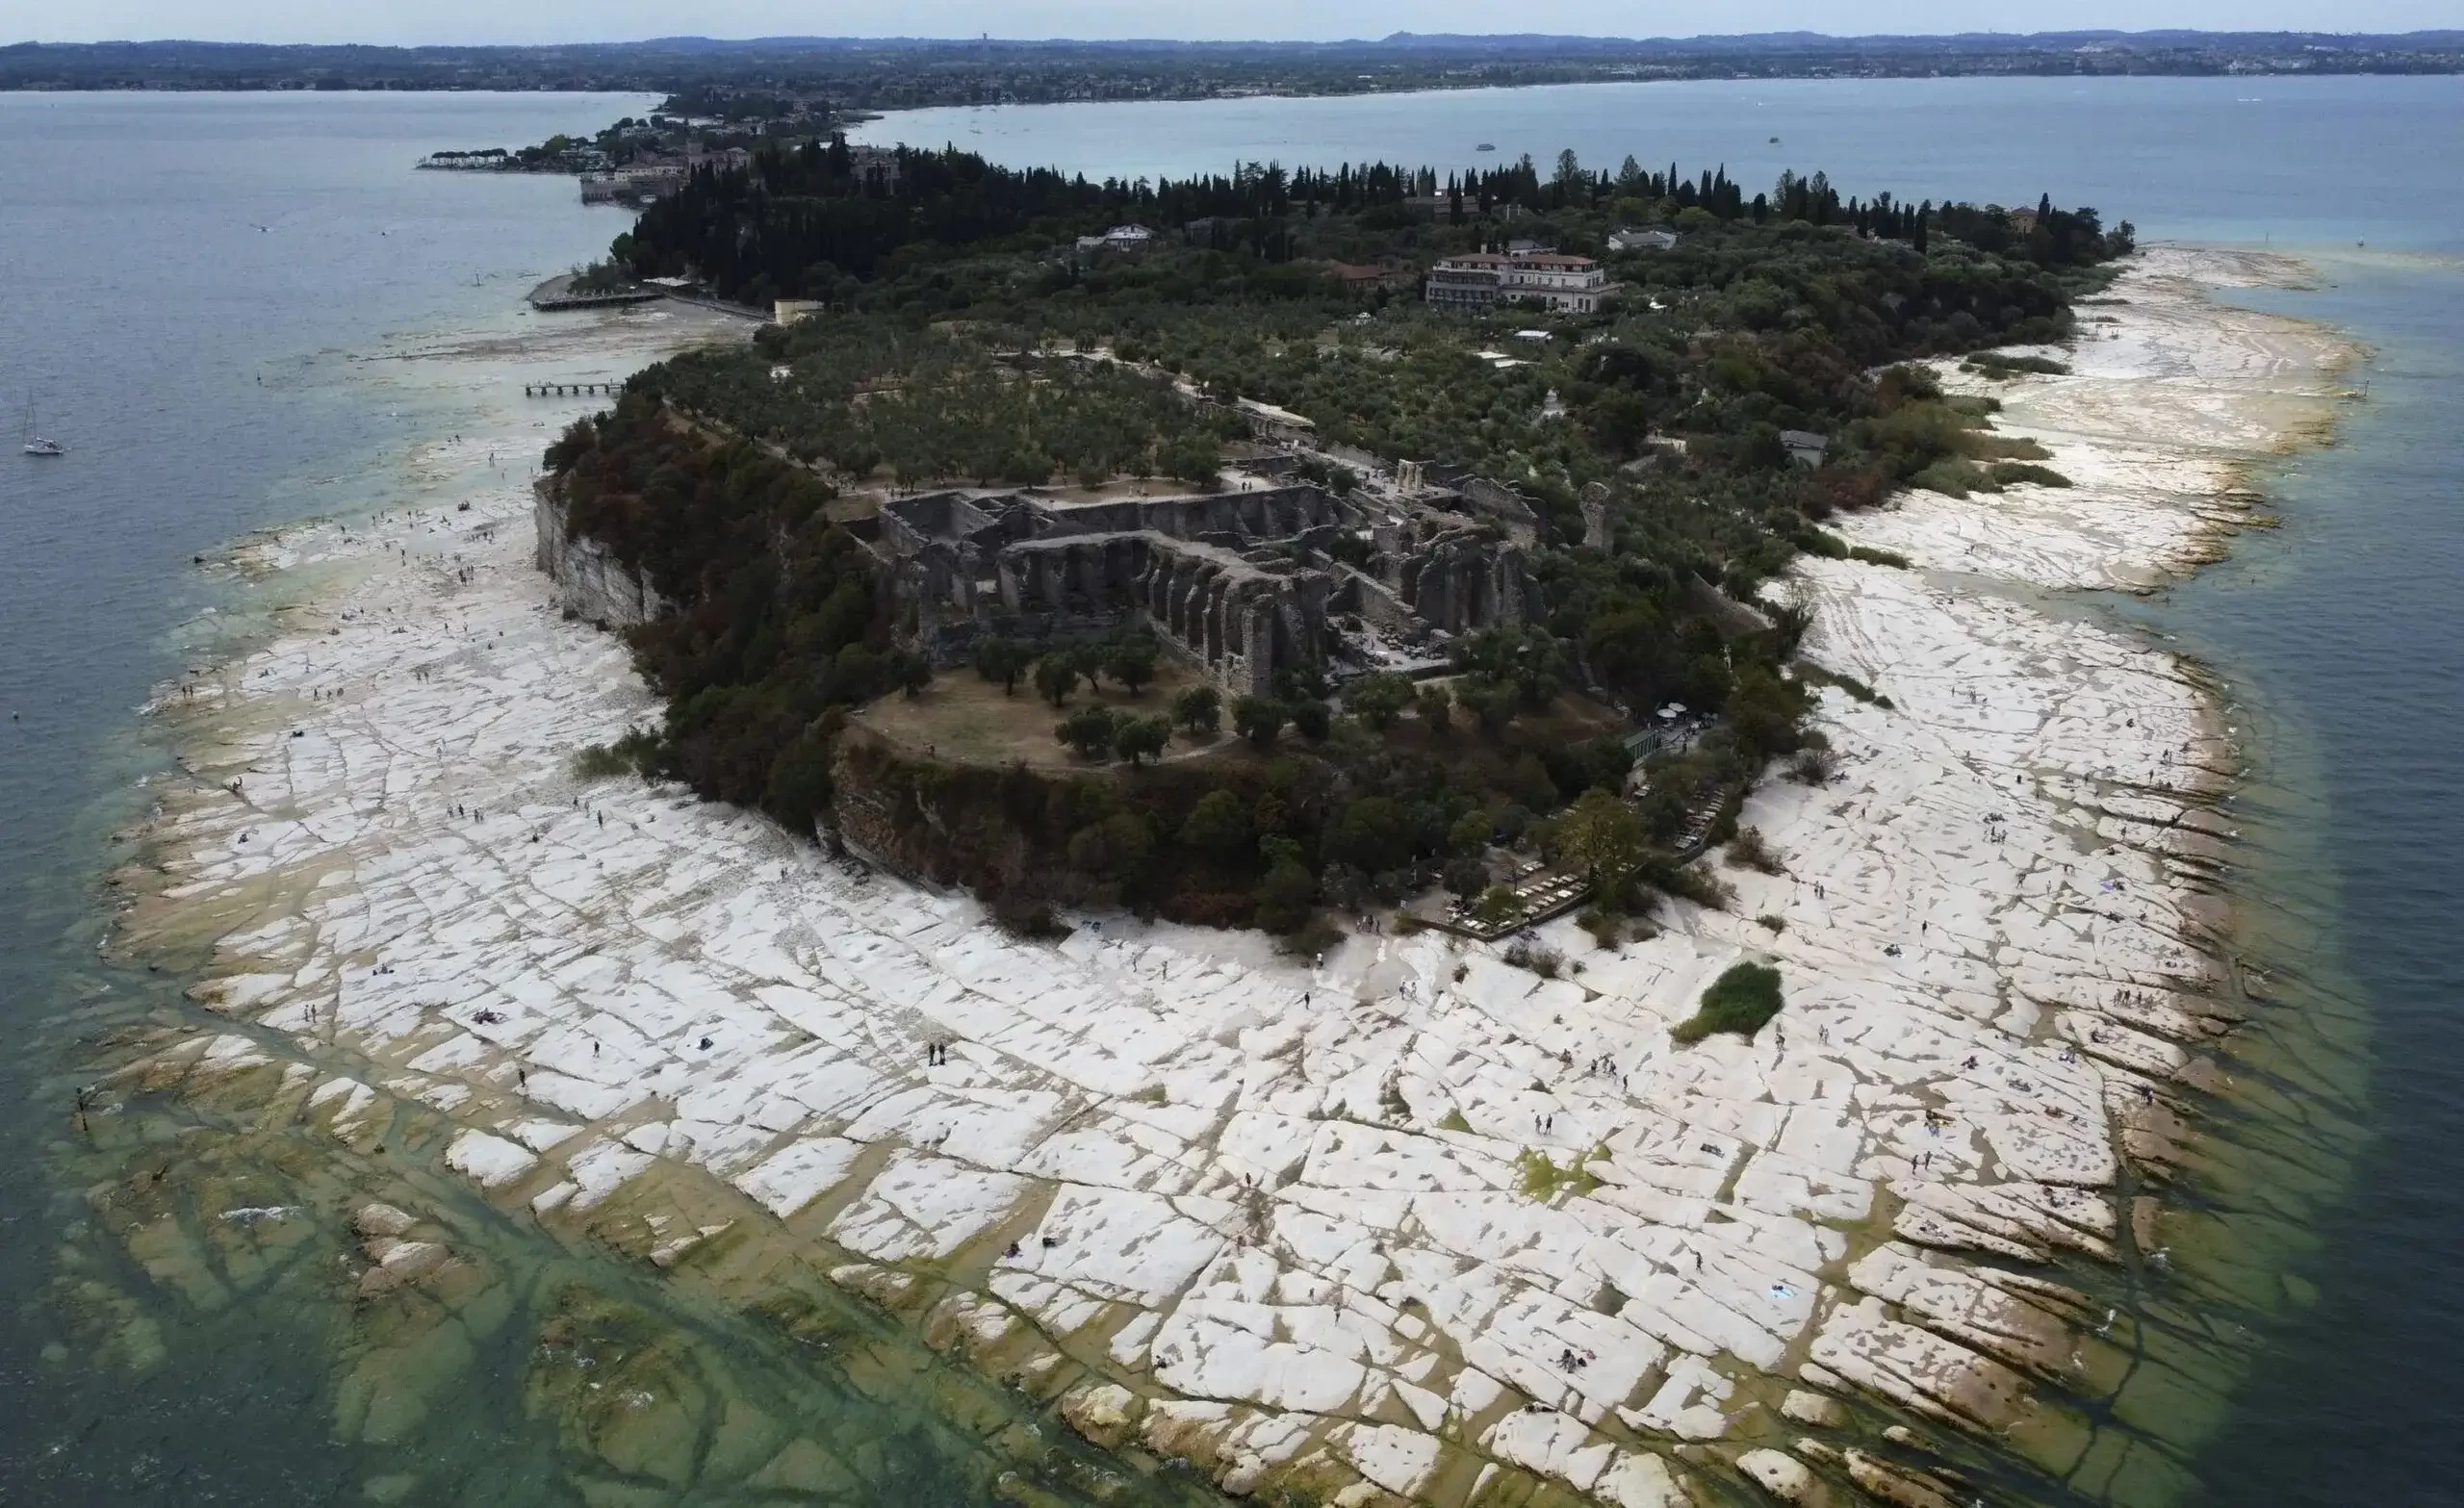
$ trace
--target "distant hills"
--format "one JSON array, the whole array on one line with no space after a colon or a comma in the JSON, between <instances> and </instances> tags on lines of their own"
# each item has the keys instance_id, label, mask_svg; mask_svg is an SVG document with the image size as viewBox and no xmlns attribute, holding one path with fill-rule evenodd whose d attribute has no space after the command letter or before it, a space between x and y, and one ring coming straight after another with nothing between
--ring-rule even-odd
<instances>
[{"instance_id":1,"label":"distant hills","mask_svg":"<svg viewBox=\"0 0 2464 1508\"><path fill-rule=\"evenodd\" d=\"M2063 51L2096 45L2116 45L2128 49L2219 48L2231 50L2332 49L2352 51L2464 48L2464 29L2373 35L2321 33L2082 30L2040 33L1879 34L1845 37L1805 31L1644 38L1606 38L1540 34L1477 35L1393 33L1375 44L1430 49L1578 51L1757 52L1832 52L1836 51L1988 53L2016 50Z\"/></svg>"},{"instance_id":2,"label":"distant hills","mask_svg":"<svg viewBox=\"0 0 2464 1508\"><path fill-rule=\"evenodd\" d=\"M2154 74L2450 73L2464 71L2464 29L2390 34L2096 30L2044 33L1835 37L1807 32L1644 38L1536 35L1393 34L1384 38L1314 42L780 37L737 39L676 37L623 42L528 46L280 45L175 40L0 46L0 89L526 89L680 92L757 89L823 97L841 110L1118 98L1190 98L1246 93L1346 93L1627 79Z\"/></svg>"}]
</instances>

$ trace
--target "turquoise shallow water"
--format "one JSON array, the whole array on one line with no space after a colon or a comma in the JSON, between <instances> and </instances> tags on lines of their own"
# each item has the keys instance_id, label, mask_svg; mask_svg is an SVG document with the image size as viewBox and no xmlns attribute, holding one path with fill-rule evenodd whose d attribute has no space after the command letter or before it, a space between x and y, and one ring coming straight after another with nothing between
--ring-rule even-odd
<instances>
[{"instance_id":1,"label":"turquoise shallow water","mask_svg":"<svg viewBox=\"0 0 2464 1508\"><path fill-rule=\"evenodd\" d=\"M66 1098L90 1059L84 1043L128 1013L133 984L90 965L104 918L96 884L123 790L159 756L134 738L137 704L182 661L175 631L215 598L190 559L269 523L381 499L398 479L399 454L439 416L370 402L346 377L350 357L395 332L429 329L595 252L622 220L580 211L570 181L413 173L409 165L433 146L588 127L638 108L634 97L2 96L0 260L13 292L0 305L0 369L13 415L34 391L46 433L71 447L60 461L0 454L0 1003L13 1049L0 1064L0 1495L14 1501L307 1501L333 1490L319 1416L327 1338L291 1313L230 1316L170 1339L177 1363L148 1383L41 1358L43 1347L84 1344L46 1292L60 1240L85 1209L51 1160L72 1132Z\"/></svg>"},{"instance_id":2,"label":"turquoise shallow water","mask_svg":"<svg viewBox=\"0 0 2464 1508\"><path fill-rule=\"evenodd\" d=\"M2464 1123L2464 1023L2447 917L2464 892L2464 805L2451 792L2463 732L2464 630L2444 604L2464 562L2455 476L2464 473L2464 208L2429 191L2464 141L2464 79L2344 79L1627 86L1353 99L936 112L876 123L872 138L956 141L1006 160L1134 174L1220 167L1242 159L1471 161L1470 146L1727 166L1753 184L1785 166L1823 167L1855 192L2092 202L2158 235L2318 251L2327 286L2252 301L2347 326L2374 348L2338 447L2289 460L2269 482L2285 527L2243 537L2233 561L2129 612L2206 657L2226 678L2255 758L2244 816L2251 958L2272 980L2243 1064L2249 1103L2223 1102L2214 1166L2185 1194L2213 1218L2216 1272L2254 1274L2180 1316L2255 1361L2221 1429L2191 1468L2214 1503L2454 1502L2440 1473L2448 1359L2464 1351L2464 1312L2442 1269L2464 1214L2449 1163ZM131 780L161 755L136 734L135 704L190 652L177 629L222 597L189 561L261 524L398 498L406 447L456 419L447 405L373 398L350 363L388 336L452 328L602 247L622 219L578 208L568 180L418 175L407 165L427 147L524 141L638 110L623 97L0 97L11 214L0 219L0 380L39 388L46 428L74 448L60 464L0 456L0 1005L16 1049L0 1061L0 1495L12 1501L325 1502L394 1465L388 1451L333 1441L333 1330L279 1284L153 1315L167 1362L136 1382L91 1355L93 1330L53 1285L111 1162L81 1151L68 1098L112 1027L166 1001L171 984L93 963L107 910L96 883ZM838 1314L831 1347L874 1346L862 1370L773 1342L689 1304L662 1316L713 1393L752 1397L868 1444L834 1501L944 1503L987 1498L1000 1465L973 1444L1021 1422ZM507 1340L479 1368L495 1379L411 1448L454 1465L455 1501L568 1501L552 1430L526 1414L522 1346ZM566 1344L635 1326L654 1286L531 1246L503 1220L486 1236L528 1278L523 1300Z\"/></svg>"}]
</instances>

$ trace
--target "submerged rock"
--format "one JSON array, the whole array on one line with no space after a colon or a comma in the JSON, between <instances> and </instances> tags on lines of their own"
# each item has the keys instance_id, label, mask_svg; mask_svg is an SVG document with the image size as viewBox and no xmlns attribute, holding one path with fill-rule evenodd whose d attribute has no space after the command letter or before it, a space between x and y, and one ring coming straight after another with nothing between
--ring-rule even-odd
<instances>
[{"instance_id":1,"label":"submerged rock","mask_svg":"<svg viewBox=\"0 0 2464 1508\"><path fill-rule=\"evenodd\" d=\"M1086 1438L1108 1448L1116 1447L1129 1438L1136 1421L1139 1400L1128 1390L1116 1384L1101 1384L1075 1389L1064 1397L1061 1407L1064 1418Z\"/></svg>"},{"instance_id":2,"label":"submerged rock","mask_svg":"<svg viewBox=\"0 0 2464 1508\"><path fill-rule=\"evenodd\" d=\"M1892 1508L1961 1508L1950 1485L1921 1471L1893 1465L1860 1449L1849 1449L1842 1456L1846 1470L1857 1486Z\"/></svg>"},{"instance_id":3,"label":"submerged rock","mask_svg":"<svg viewBox=\"0 0 2464 1508\"><path fill-rule=\"evenodd\" d=\"M1776 1498L1785 1503L1802 1504L1810 1501L1815 1485L1813 1474L1800 1462L1775 1450L1756 1449L1744 1453L1737 1461L1738 1469Z\"/></svg>"},{"instance_id":4,"label":"submerged rock","mask_svg":"<svg viewBox=\"0 0 2464 1508\"><path fill-rule=\"evenodd\" d=\"M398 1237L418 1223L417 1218L389 1204L372 1202L355 1211L352 1219L352 1227L362 1238Z\"/></svg>"},{"instance_id":5,"label":"submerged rock","mask_svg":"<svg viewBox=\"0 0 2464 1508\"><path fill-rule=\"evenodd\" d=\"M1781 1411L1784 1417L1793 1421L1816 1427L1836 1428L1846 1422L1846 1410L1835 1400L1821 1394L1800 1390L1791 1390L1784 1399Z\"/></svg>"}]
</instances>

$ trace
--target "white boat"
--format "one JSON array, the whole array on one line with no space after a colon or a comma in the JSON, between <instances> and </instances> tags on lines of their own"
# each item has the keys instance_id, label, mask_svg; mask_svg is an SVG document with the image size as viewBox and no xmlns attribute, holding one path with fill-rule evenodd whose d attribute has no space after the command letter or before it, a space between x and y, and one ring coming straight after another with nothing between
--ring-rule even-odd
<instances>
[{"instance_id":1,"label":"white boat","mask_svg":"<svg viewBox=\"0 0 2464 1508\"><path fill-rule=\"evenodd\" d=\"M21 449L28 456L54 457L64 455L66 450L58 443L37 433L33 396L30 392L26 408Z\"/></svg>"}]
</instances>

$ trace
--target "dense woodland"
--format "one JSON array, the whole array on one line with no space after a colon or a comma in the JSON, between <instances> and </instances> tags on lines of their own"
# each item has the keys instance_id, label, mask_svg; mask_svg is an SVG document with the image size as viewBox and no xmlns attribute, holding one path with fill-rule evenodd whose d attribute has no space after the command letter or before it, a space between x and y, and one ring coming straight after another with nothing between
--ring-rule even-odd
<instances>
[{"instance_id":1,"label":"dense woodland","mask_svg":"<svg viewBox=\"0 0 2464 1508\"><path fill-rule=\"evenodd\" d=\"M871 284L938 262L1042 250L1122 222L1142 223L1208 249L1240 251L1267 264L1383 246L1432 251L1473 249L1531 233L1516 221L1524 216L1656 221L1698 210L1717 220L1837 225L1922 249L1936 225L1989 255L2011 254L2040 267L2092 263L2113 251L2093 211L2055 212L2048 200L2034 231L2015 233L1999 210L1844 197L1823 176L1784 174L1771 192L1751 193L1719 169L1649 168L1630 156L1617 170L1588 170L1567 151L1547 170L1527 159L1445 172L1379 164L1322 170L1252 165L1235 173L1178 180L1091 181L1046 168L1003 168L968 152L899 150L895 167L864 164L838 140L765 147L746 168L702 168L679 193L649 208L615 251L646 275L699 275L723 295L759 302L782 296L858 301ZM1434 235L1397 238L1425 221ZM1582 250L1581 237L1557 236L1568 249Z\"/></svg>"},{"instance_id":2,"label":"dense woodland","mask_svg":"<svg viewBox=\"0 0 2464 1508\"><path fill-rule=\"evenodd\" d=\"M1118 899L1190 920L1303 929L1319 905L1390 900L1434 879L1476 895L1488 844L1514 841L1589 867L1608 911L1640 908L1652 888L1701 888L1670 849L1774 760L1820 780L1826 755L1801 725L1817 682L1870 692L1793 659L1801 619L1733 613L1798 551L1847 552L1822 522L1911 483L1955 493L2063 483L2027 446L1990 431L1990 399L1948 399L1914 359L2066 339L2074 297L2099 287L2130 230L2042 199L2030 211L1844 195L1818 173L1750 193L1719 171L1518 163L1450 173L1379 166L1128 185L995 168L962 153L906 154L896 173L859 174L844 152L818 146L700 176L611 249L634 272L690 272L738 295L793 292L828 299L832 312L732 351L682 357L641 374L614 414L577 427L551 451L583 530L606 541L685 608L635 634L642 666L670 701L666 727L626 752L718 799L759 805L799 829L828 810L833 752L918 820L933 866L1022 916L1048 903ZM857 486L1056 483L1151 474L1209 486L1226 422L1180 384L1218 397L1257 396L1308 414L1325 440L1381 456L1459 463L1521 490L1541 516L1545 623L1464 639L1444 689L1290 676L1272 696L1118 718L1072 700L1075 685L1152 659L1152 645L993 645L978 671L1019 696L1042 695L1087 777L943 770L841 731L850 705L924 682L931 671L897 650L863 549L824 515L833 493ZM1396 292L1347 293L1328 260L1419 268L1437 255L1512 239L1603 254L1620 289L1597 315L1439 316ZM1719 718L1692 753L1657 767L1639 805L1605 800L1629 770L1616 713L1674 700ZM1129 219L1159 233L1143 250L1080 249L1074 238ZM1633 224L1674 228L1674 249L1607 253L1607 233ZM1220 738L1238 754L1142 768L1155 754ZM1584 497L1606 503L1615 548L1582 546ZM1782 429L1823 435L1823 464L1791 461ZM1990 358L1993 373L2055 366L2047 357Z\"/></svg>"}]
</instances>

